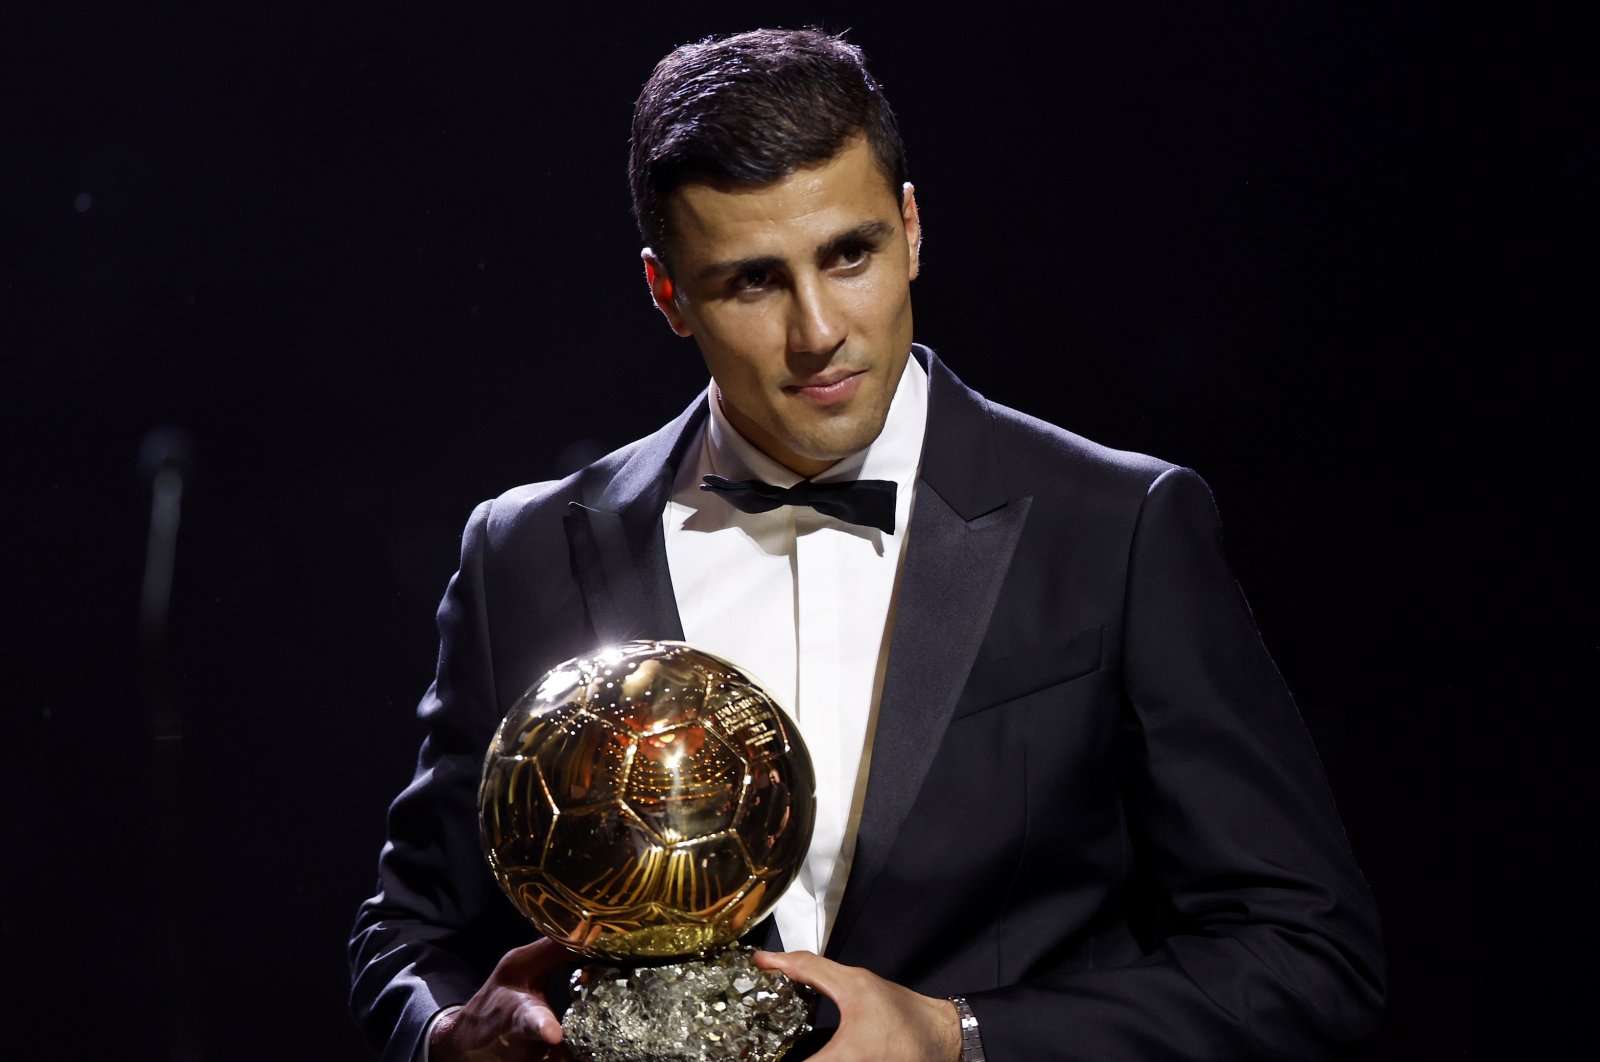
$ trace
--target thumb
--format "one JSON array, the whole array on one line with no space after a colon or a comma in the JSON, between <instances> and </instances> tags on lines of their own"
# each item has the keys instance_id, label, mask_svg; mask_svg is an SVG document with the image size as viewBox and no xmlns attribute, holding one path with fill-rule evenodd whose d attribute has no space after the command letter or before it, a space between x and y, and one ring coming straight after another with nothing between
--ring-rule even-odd
<instances>
[{"instance_id":1,"label":"thumb","mask_svg":"<svg viewBox=\"0 0 1600 1062\"><path fill-rule=\"evenodd\" d=\"M515 948L505 953L497 965L496 972L502 982L522 985L542 992L551 974L561 969L575 966L582 961L580 956L550 938L542 938L532 943Z\"/></svg>"},{"instance_id":2,"label":"thumb","mask_svg":"<svg viewBox=\"0 0 1600 1062\"><path fill-rule=\"evenodd\" d=\"M542 998L524 997L516 1009L513 1019L514 1026L528 1038L550 1044L560 1043L564 1038L564 1033L560 1020Z\"/></svg>"}]
</instances>

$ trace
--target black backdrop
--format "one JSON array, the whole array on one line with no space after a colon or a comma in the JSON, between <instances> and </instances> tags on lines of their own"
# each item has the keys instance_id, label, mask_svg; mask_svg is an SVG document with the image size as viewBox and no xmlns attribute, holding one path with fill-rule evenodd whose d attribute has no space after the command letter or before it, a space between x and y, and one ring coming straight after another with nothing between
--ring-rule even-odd
<instances>
[{"instance_id":1,"label":"black backdrop","mask_svg":"<svg viewBox=\"0 0 1600 1062\"><path fill-rule=\"evenodd\" d=\"M3 346L9 588L0 955L11 1029L68 1057L186 1057L253 1059L364 1057L345 1012L344 935L370 884L387 801L408 777L419 733L411 708L432 674L432 613L472 503L641 434L677 411L704 379L692 346L671 336L647 302L622 179L630 101L656 57L681 40L761 23L851 28L900 110L927 234L916 332L979 390L1100 440L1195 466L1216 490L1237 571L1315 736L1387 922L1394 971L1391 1011L1362 1059L1580 1057L1592 1049L1593 867L1582 733L1593 706L1592 532L1579 359L1597 350L1575 311L1593 301L1600 166L1592 18L1576 6L1258 3L1078 5L1067 13L986 3L959 17L911 4L589 5L581 13L526 4L75 5L46 16L3 15ZM168 636L161 659L141 658L136 628L151 494L136 465L141 439L167 424L193 439ZM182 718L180 756L153 759L148 693L166 687ZM163 840L160 771L176 763L180 836Z\"/></svg>"}]
</instances>

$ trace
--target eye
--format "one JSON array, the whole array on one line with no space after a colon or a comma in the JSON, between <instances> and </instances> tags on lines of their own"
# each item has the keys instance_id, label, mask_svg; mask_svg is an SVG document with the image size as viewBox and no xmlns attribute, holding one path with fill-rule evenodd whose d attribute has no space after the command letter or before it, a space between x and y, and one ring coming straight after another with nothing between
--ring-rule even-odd
<instances>
[{"instance_id":1,"label":"eye","mask_svg":"<svg viewBox=\"0 0 1600 1062\"><path fill-rule=\"evenodd\" d=\"M870 256L873 249L868 243L849 243L840 247L834 256L833 264L836 268L849 269L861 266Z\"/></svg>"},{"instance_id":2,"label":"eye","mask_svg":"<svg viewBox=\"0 0 1600 1062\"><path fill-rule=\"evenodd\" d=\"M773 277L769 269L758 267L753 267L742 271L733 277L731 285L736 292L751 292L763 290L771 286Z\"/></svg>"}]
</instances>

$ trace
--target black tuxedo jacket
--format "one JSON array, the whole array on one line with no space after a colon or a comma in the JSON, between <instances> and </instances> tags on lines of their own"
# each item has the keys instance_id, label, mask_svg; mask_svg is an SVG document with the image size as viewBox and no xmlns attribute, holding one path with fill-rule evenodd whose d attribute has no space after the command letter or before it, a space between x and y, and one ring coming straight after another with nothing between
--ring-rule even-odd
<instances>
[{"instance_id":1,"label":"black tuxedo jacket","mask_svg":"<svg viewBox=\"0 0 1600 1062\"><path fill-rule=\"evenodd\" d=\"M1113 451L988 401L964 387L925 347L915 351L930 373L930 414L854 864L827 953L929 995L966 995L993 1062L1325 1058L1370 1029L1382 1003L1383 961L1374 906L1348 848L1316 754L1223 558L1212 497L1197 475L1144 456ZM479 507L465 530L461 564L438 611L442 645L436 680L419 708L429 730L414 781L393 804L377 894L362 906L352 938L353 1009L387 1059L411 1059L428 1018L440 1007L466 1001L505 950L533 936L492 881L479 848L475 798L484 750L501 716L548 667L609 641L681 638L660 521L678 462L705 413L703 399L666 427L562 481L521 487Z\"/></svg>"}]
</instances>

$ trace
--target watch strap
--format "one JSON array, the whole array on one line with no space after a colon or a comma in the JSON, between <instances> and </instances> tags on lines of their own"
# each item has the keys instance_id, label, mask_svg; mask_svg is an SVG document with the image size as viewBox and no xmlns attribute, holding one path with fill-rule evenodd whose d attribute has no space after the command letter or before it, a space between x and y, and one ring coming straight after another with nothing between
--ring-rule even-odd
<instances>
[{"instance_id":1,"label":"watch strap","mask_svg":"<svg viewBox=\"0 0 1600 1062\"><path fill-rule=\"evenodd\" d=\"M960 1021L961 1033L961 1047L960 1062L986 1062L981 1040L978 1020L965 997L950 997L951 1001L956 1007Z\"/></svg>"}]
</instances>

